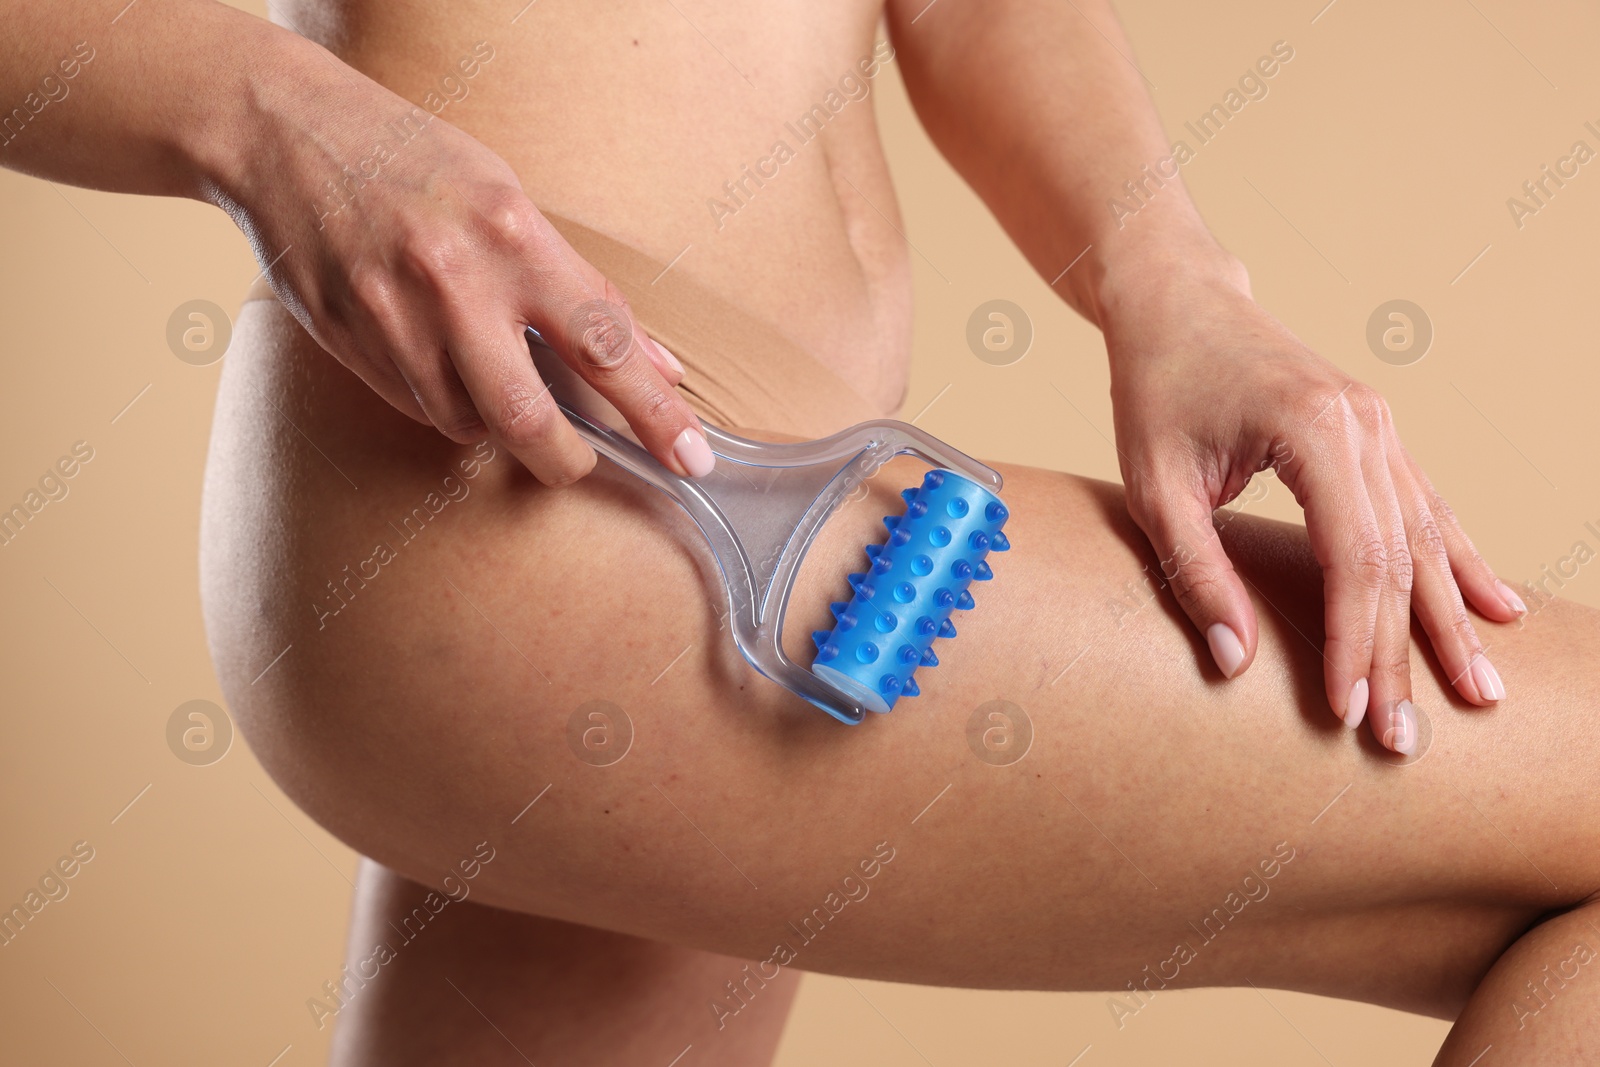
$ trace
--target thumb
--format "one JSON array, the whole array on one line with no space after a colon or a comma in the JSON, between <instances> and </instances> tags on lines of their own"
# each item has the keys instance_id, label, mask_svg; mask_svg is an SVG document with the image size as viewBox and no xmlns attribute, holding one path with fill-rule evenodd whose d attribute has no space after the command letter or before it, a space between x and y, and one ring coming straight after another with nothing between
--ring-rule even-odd
<instances>
[{"instance_id":1,"label":"thumb","mask_svg":"<svg viewBox=\"0 0 1600 1067\"><path fill-rule=\"evenodd\" d=\"M1177 601L1206 640L1213 659L1226 679L1242 674L1252 660L1257 645L1257 623L1254 608L1212 522L1212 500L1198 487L1176 486L1170 477L1144 487L1128 487L1129 512L1144 532L1158 556L1160 576L1171 587Z\"/></svg>"}]
</instances>

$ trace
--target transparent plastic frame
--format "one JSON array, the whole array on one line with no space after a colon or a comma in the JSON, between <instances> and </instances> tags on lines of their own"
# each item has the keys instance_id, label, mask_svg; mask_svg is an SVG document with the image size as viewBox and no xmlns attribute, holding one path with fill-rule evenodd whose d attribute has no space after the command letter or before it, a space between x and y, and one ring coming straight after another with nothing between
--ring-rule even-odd
<instances>
[{"instance_id":1,"label":"transparent plastic frame","mask_svg":"<svg viewBox=\"0 0 1600 1067\"><path fill-rule=\"evenodd\" d=\"M677 475L654 459L627 431L619 413L567 366L531 326L524 331L533 361L567 419L598 454L667 495L688 513L709 545L728 595L728 626L738 651L758 672L842 722L858 725L869 710L856 695L834 686L789 658L781 646L790 595L805 555L830 516L890 459L910 453L934 467L955 471L997 495L1003 484L999 472L910 424L888 419L863 422L821 439L798 442L761 442L741 437L701 420L702 429L717 462L712 473L697 479Z\"/></svg>"},{"instance_id":2,"label":"transparent plastic frame","mask_svg":"<svg viewBox=\"0 0 1600 1067\"><path fill-rule=\"evenodd\" d=\"M933 466L956 471L998 495L1003 483L998 472L910 424L888 419L861 423L819 440L785 443L754 442L702 421L706 439L719 462L709 475L696 479L679 476L659 463L634 441L559 400L564 415L598 453L673 499L689 514L709 544L728 593L729 627L738 651L760 673L843 722L859 724L867 711L860 699L832 685L790 659L782 648L784 621L793 586L806 553L831 514L890 459L909 453Z\"/></svg>"}]
</instances>

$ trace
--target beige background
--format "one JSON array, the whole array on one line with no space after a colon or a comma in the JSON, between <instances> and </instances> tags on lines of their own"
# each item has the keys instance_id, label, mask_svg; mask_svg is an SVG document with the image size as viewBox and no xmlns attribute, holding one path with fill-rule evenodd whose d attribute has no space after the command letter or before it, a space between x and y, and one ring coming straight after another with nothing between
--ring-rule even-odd
<instances>
[{"instance_id":1,"label":"beige background","mask_svg":"<svg viewBox=\"0 0 1600 1067\"><path fill-rule=\"evenodd\" d=\"M177 304L202 296L231 309L256 268L227 218L204 205L86 193L0 171L0 507L10 507L78 439L96 456L0 556L3 607L0 904L18 900L54 860L83 838L97 855L0 957L0 1059L7 1063L266 1064L286 1049L283 1067L321 1063L328 1033L313 1030L303 1003L338 967L355 857L289 805L240 743L212 767L186 766L166 748L165 722L182 701L220 698L207 658L195 582L198 502L217 367L189 367L167 350L164 325ZM1520 581L1555 563L1600 515L1600 475L1594 464L1593 242L1600 215L1600 163L1590 164L1519 231L1504 202L1581 137L1600 148L1581 123L1600 118L1600 78L1590 57L1598 16L1575 0L1520 7L1509 0L1350 0L1212 5L1126 0L1122 11L1170 134L1209 106L1277 39L1290 42L1296 56L1183 173L1211 225L1251 267L1259 298L1313 346L1389 395L1408 443L1501 573ZM875 92L918 266L917 362L905 416L977 454L1115 478L1102 346L1011 250L984 209L931 150L891 73ZM1083 1067L1146 1063L1426 1063L1445 1032L1440 1022L1285 992L1167 992L1118 1033L1100 995L974 993L808 977L778 1058L781 1064L1067 1064L1089 1045ZM1009 368L981 364L964 345L966 316L994 296L1024 306L1037 329L1031 351ZM1437 330L1427 358L1404 368L1378 362L1363 339L1369 313L1397 296L1422 305ZM1564 593L1600 604L1594 576L1583 572ZM1255 509L1294 514L1276 485Z\"/></svg>"}]
</instances>

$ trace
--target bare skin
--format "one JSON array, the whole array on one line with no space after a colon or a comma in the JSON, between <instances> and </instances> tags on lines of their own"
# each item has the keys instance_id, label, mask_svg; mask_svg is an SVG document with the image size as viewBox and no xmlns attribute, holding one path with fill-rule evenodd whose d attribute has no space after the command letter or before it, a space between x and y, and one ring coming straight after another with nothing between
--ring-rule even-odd
<instances>
[{"instance_id":1,"label":"bare skin","mask_svg":"<svg viewBox=\"0 0 1600 1067\"><path fill-rule=\"evenodd\" d=\"M241 726L264 765L306 811L374 861L362 875L413 904L481 840L498 850L474 881L471 901L760 963L787 939L804 969L905 981L1010 988L1119 990L1144 981L1186 941L1198 950L1170 984L1245 984L1306 990L1463 1020L1443 1063L1465 1064L1492 1040L1511 1062L1562 1062L1541 1043L1585 1033L1600 983L1573 982L1537 1016L1538 1046L1518 1040L1511 1000L1521 984L1595 939L1585 904L1600 880L1594 844L1598 612L1559 602L1493 633L1495 649L1518 691L1492 710L1462 702L1434 660L1417 685L1428 727L1410 764L1327 716L1321 703L1319 574L1302 529L1238 515L1221 529L1265 620L1255 669L1225 682L1156 575L1157 560L1110 485L1028 468L1005 467L1013 544L913 702L848 730L748 672L719 627L718 603L686 519L605 467L569 490L545 491L500 454L447 510L319 629L315 605L350 563L471 453L413 426L320 355L281 308L250 304L224 377L208 492L204 590L218 668ZM900 460L829 524L800 581L790 641L818 627L916 467ZM978 760L967 739L975 708L999 698L1021 706L1035 729L1031 750L1009 767ZM613 766L589 766L569 746L569 719L592 700L612 701L632 718L632 748ZM415 1019L395 1005L439 1002L444 966L384 976L341 1012ZM893 852L861 900L807 945L790 930L884 841ZM1271 891L1208 942L1194 929L1251 875ZM685 993L696 1008L661 1045L670 1060L740 973ZM346 1048L345 1063L390 1062L407 1025L369 1049ZM564 1014L526 1014L523 1034L536 1038ZM254 418L262 394L280 397L283 418ZM563 566L549 567L539 546L562 546ZM1260 864L1293 853L1267 881Z\"/></svg>"},{"instance_id":2,"label":"bare skin","mask_svg":"<svg viewBox=\"0 0 1600 1067\"><path fill-rule=\"evenodd\" d=\"M1179 186L1153 201L1130 237L1113 237L1099 195L1167 149L1126 63L1054 5L1009 3L974 25L957 5L890 4L887 17L915 103L940 143L1048 277L1093 245L1058 290L1106 331L1129 492L1048 471L1006 468L1016 545L926 682L921 704L848 731L751 675L730 649L687 524L604 468L558 494L594 462L541 407L514 341L532 324L616 404L664 462L688 470L677 444L694 420L669 389L677 374L607 287L542 227L532 204L582 220L666 260L706 233L681 269L782 329L888 411L904 393L910 272L869 107L846 108L820 144L712 236L703 201L869 50L881 8L871 3L734 11L626 3L606 10L544 1L525 12L380 4L285 5L280 15L334 50L309 52L205 5L206 19L127 21L170 80L106 47L106 80L13 145L12 166L101 187L207 198L235 211L289 309L258 303L240 317L219 398L203 535L203 590L214 656L231 706L265 767L306 810L366 856L355 936L385 924L487 840L498 850L462 903L338 1012L340 1063L521 1062L527 1045L576 1064L697 1045L707 1062L756 1063L775 1045L792 968L933 983L1057 990L1244 983L1302 989L1460 1019L1438 1062L1467 1065L1490 1042L1501 1062L1579 1062L1600 1004L1600 983L1572 978L1528 1021L1511 1002L1593 936L1587 901L1595 888L1596 613L1556 603L1526 623L1403 451L1381 401L1310 353L1250 300L1244 271L1209 238ZM360 155L391 105L422 99L480 40L504 43L437 130L321 228L313 210L327 172ZM830 527L803 580L789 636L802 643L915 472L898 466ZM495 453L450 512L321 625L312 605L488 435ZM1212 538L1210 511L1271 464L1307 506L1312 532L1238 517ZM598 698L626 709L637 732L627 757L604 769L580 761L567 741L572 712ZM1001 768L978 758L967 740L974 709L998 698L1023 707L1036 733L1025 758ZM646 986L628 1023L583 1033L573 1013L605 992L576 962L602 952ZM744 970L697 987L736 956L762 966L785 939L797 958L729 1021L708 1008ZM15 58L49 58L77 29L58 11L16 4ZM811 941L787 927L853 884L871 890ZM1212 939L1193 926L1253 886L1272 886ZM1201 388L1224 359L1243 386L1224 395ZM1029 146L1018 165L987 169L996 142ZM597 340L572 317L586 306L609 323ZM1391 750L1423 724L1414 767ZM1083 98L1049 89L1064 63ZM1483 629L1506 680L1484 673ZM1120 38L1104 6L1083 3L1102 30ZM1037 122L1039 87L1059 111Z\"/></svg>"},{"instance_id":3,"label":"bare skin","mask_svg":"<svg viewBox=\"0 0 1600 1067\"><path fill-rule=\"evenodd\" d=\"M454 905L422 927L370 983L349 982L345 995L350 1006L338 1013L333 1060L337 1063L668 1063L691 1046L702 1052L690 1062L769 1063L800 980L793 969L750 983L753 1005L739 1012L738 1028L720 1028L704 1003L707 993L743 976L744 960L467 902ZM366 860L362 867L349 949L353 966L368 958L379 941L401 944L396 932L429 891Z\"/></svg>"},{"instance_id":4,"label":"bare skin","mask_svg":"<svg viewBox=\"0 0 1600 1067\"><path fill-rule=\"evenodd\" d=\"M870 107L856 106L879 51L874 28L885 19L914 103L938 144L1062 296L1105 331L1127 507L1159 553L1180 603L1227 677L1250 668L1258 618L1208 517L1271 465L1305 508L1312 546L1326 577L1325 695L1331 712L1384 738L1415 732L1407 633L1413 611L1464 700L1489 706L1506 691L1466 609L1509 622L1523 607L1496 577L1400 441L1383 398L1311 351L1251 299L1247 274L1201 224L1109 7L1015 0L940 10L903 0L702 13L758 70L759 86L682 10L635 2L604 13L577 3L518 9L289 3L277 15L308 38L204 0L180 0L149 19L107 0L55 8L3 0L0 11L15 28L0 52L0 91L26 102L5 127L4 163L42 176L124 191L194 196L226 209L251 241L271 287L316 341L399 411L459 442L494 439L546 485L568 485L596 461L565 420L526 356L523 331L536 328L576 374L610 400L657 460L680 473L703 476L715 462L683 394L674 357L644 333L617 288L564 241L537 206L596 224L677 266L700 239L701 252L680 269L786 330L864 395L891 408L904 393L910 300L907 253ZM1147 197L1132 225L1105 205L1137 181ZM827 129L779 153L777 143L810 113ZM1251 68L1266 79L1294 56L1280 41ZM773 179L751 205L750 163Z\"/></svg>"}]
</instances>

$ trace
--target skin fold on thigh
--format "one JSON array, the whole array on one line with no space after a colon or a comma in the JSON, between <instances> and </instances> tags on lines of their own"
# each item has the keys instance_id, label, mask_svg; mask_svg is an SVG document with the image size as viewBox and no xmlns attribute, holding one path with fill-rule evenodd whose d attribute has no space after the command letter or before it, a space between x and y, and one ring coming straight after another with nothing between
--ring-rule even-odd
<instances>
[{"instance_id":1,"label":"skin fold on thigh","mask_svg":"<svg viewBox=\"0 0 1600 1067\"><path fill-rule=\"evenodd\" d=\"M1415 639L1412 666L1424 725L1414 758L1402 762L1328 712L1321 688L1321 578L1300 527L1237 515L1221 528L1263 618L1260 654L1244 677L1225 682L1171 597L1115 486L1039 469L1004 465L1013 549L992 559L996 574L918 679L925 694L850 728L808 707L745 666L723 627L724 600L691 524L668 500L605 465L569 490L543 490L502 451L453 445L392 411L311 343L281 308L261 302L242 313L219 394L202 533L202 591L214 658L229 702L260 761L297 804L356 850L428 885L487 840L497 851L472 890L482 903L707 951L847 975L969 987L1120 990L1256 982L1452 1016L1500 952L1543 914L1584 900L1597 884L1596 612L1555 602L1521 625L1482 624L1511 696L1490 710L1461 704ZM864 555L923 468L898 459L833 518L807 560L789 615L785 643L800 657ZM582 738L596 706L611 714L605 760Z\"/></svg>"}]
</instances>

